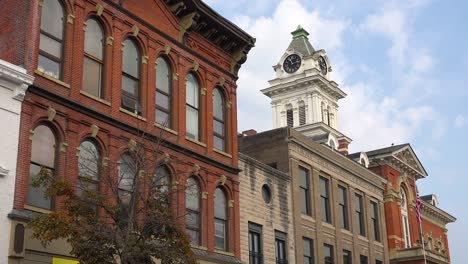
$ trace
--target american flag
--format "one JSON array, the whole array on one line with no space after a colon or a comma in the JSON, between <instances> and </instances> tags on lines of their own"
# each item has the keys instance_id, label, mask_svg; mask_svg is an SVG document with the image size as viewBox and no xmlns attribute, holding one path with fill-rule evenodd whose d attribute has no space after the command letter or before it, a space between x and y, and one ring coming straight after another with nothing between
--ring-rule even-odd
<instances>
[{"instance_id":1,"label":"american flag","mask_svg":"<svg viewBox=\"0 0 468 264\"><path fill-rule=\"evenodd\" d=\"M419 192L417 192L416 207L416 214L417 218L420 223L422 222L421 209L422 211L422 204L419 194Z\"/></svg>"}]
</instances>

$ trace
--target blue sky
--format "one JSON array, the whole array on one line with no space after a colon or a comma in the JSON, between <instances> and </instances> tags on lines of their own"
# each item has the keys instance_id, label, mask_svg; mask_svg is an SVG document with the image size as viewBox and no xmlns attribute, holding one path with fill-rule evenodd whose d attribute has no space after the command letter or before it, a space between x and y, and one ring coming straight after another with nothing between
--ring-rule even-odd
<instances>
[{"instance_id":1,"label":"blue sky","mask_svg":"<svg viewBox=\"0 0 468 264\"><path fill-rule=\"evenodd\" d=\"M267 81L274 78L272 66L277 63L291 40L290 33L300 24L310 32L309 38L315 49L326 49L333 68L332 77L349 96L340 102L339 117L339 129L353 140L351 151L368 150L406 142L410 142L430 175L426 179L417 181L421 194L434 193L438 196L441 208L458 218L456 223L448 225L452 264L468 264L468 255L462 251L466 249L468 233L468 208L465 204L468 176L463 167L468 161L466 153L468 149L467 128L468 109L467 105L468 93L464 83L468 81L468 41L466 12L468 5L467 1L403 0L399 1L359 0L246 0L227 1L222 0L204 0L218 12L233 21L257 39L256 46L251 52L239 75L238 88L238 113L239 131L253 128L259 131L271 129L271 112L268 98L260 93L261 89L268 87Z\"/></svg>"}]
</instances>

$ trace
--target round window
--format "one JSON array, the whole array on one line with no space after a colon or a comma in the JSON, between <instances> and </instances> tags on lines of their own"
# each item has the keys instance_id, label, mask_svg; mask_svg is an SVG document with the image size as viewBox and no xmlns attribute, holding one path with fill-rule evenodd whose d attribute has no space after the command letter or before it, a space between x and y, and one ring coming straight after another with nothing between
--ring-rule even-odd
<instances>
[{"instance_id":1,"label":"round window","mask_svg":"<svg viewBox=\"0 0 468 264\"><path fill-rule=\"evenodd\" d=\"M262 187L262 195L263 199L265 202L265 203L269 204L271 201L271 191L268 185L266 184L265 183Z\"/></svg>"}]
</instances>

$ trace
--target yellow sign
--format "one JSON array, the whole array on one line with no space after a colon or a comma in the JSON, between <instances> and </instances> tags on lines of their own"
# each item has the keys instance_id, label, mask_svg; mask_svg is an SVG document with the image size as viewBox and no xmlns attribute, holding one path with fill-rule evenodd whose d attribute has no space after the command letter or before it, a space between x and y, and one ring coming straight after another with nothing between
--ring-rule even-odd
<instances>
[{"instance_id":1,"label":"yellow sign","mask_svg":"<svg viewBox=\"0 0 468 264\"><path fill-rule=\"evenodd\" d=\"M79 262L75 260L64 259L55 257L53 257L53 261L52 264L79 264Z\"/></svg>"}]
</instances>

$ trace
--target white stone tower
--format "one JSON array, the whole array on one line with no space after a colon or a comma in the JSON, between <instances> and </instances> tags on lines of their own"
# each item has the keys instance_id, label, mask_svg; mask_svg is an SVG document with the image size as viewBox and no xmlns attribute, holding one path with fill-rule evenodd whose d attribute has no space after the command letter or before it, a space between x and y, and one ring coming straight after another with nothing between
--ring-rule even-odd
<instances>
[{"instance_id":1,"label":"white stone tower","mask_svg":"<svg viewBox=\"0 0 468 264\"><path fill-rule=\"evenodd\" d=\"M330 77L331 67L325 50L315 50L308 39L309 33L300 26L292 33L293 38L288 48L277 65L273 66L277 77L269 82L270 87L262 90L265 95L271 98L274 128L289 126L318 142L328 144L330 147L346 154L350 139L338 131L338 100L347 96Z\"/></svg>"}]
</instances>

